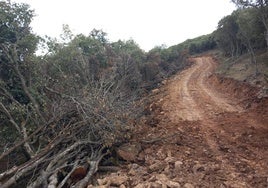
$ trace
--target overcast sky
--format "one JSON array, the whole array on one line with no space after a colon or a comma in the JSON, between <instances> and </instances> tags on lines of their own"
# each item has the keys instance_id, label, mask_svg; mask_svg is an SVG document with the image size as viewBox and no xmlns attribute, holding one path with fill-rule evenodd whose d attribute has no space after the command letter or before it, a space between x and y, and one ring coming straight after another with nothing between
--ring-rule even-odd
<instances>
[{"instance_id":1,"label":"overcast sky","mask_svg":"<svg viewBox=\"0 0 268 188\"><path fill-rule=\"evenodd\" d=\"M168 46L177 44L187 39L210 33L216 29L218 21L225 16L230 14L236 7L228 0L137 0L49 0L15 0L15 2L23 2L29 4L35 11L36 16L32 23L33 31L42 36L47 35L53 37L58 37L62 31L62 24L68 24L75 35L81 33L87 35L94 28L101 29L107 33L109 41L125 40L132 39L138 43L142 49L147 51L158 45L164 44Z\"/></svg>"}]
</instances>

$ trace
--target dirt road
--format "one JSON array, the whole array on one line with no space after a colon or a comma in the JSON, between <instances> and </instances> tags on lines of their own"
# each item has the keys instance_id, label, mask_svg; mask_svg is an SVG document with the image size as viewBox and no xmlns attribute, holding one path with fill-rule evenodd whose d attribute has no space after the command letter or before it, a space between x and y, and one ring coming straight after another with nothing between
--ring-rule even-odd
<instances>
[{"instance_id":1,"label":"dirt road","mask_svg":"<svg viewBox=\"0 0 268 188\"><path fill-rule=\"evenodd\" d=\"M209 80L216 66L216 64L211 57L200 57L194 59L194 64L189 68L171 78L166 84L152 94L152 101L148 107L150 114L145 120L144 124L138 126L136 134L133 139L133 145L138 144L141 149L135 160L128 165L122 166L122 170L115 174L108 176L105 180L111 179L109 186L113 186L138 187L183 187L187 188L196 187L268 187L268 131L267 112L261 115L251 110L247 110L241 103L241 98L236 98L229 94L220 92ZM121 178L120 183L115 182Z\"/></svg>"}]
</instances>

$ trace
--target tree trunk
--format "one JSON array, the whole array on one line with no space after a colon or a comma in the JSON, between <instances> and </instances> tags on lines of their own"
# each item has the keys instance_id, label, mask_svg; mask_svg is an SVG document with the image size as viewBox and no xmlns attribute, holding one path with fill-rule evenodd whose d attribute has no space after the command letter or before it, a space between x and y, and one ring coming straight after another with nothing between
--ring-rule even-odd
<instances>
[{"instance_id":1,"label":"tree trunk","mask_svg":"<svg viewBox=\"0 0 268 188\"><path fill-rule=\"evenodd\" d=\"M266 48L268 52L268 31L267 29L265 34L266 44Z\"/></svg>"},{"instance_id":2,"label":"tree trunk","mask_svg":"<svg viewBox=\"0 0 268 188\"><path fill-rule=\"evenodd\" d=\"M262 5L260 9L261 19L262 22L266 31L265 31L264 35L265 33L266 46L267 51L268 49L268 20L267 20L268 18L267 11L265 7L265 5ZM267 4L266 5L267 7Z\"/></svg>"},{"instance_id":3,"label":"tree trunk","mask_svg":"<svg viewBox=\"0 0 268 188\"><path fill-rule=\"evenodd\" d=\"M253 49L250 43L249 44L249 50L251 58L251 64L252 62L255 66L255 76L257 76L259 72L258 67L258 66L255 54Z\"/></svg>"}]
</instances>

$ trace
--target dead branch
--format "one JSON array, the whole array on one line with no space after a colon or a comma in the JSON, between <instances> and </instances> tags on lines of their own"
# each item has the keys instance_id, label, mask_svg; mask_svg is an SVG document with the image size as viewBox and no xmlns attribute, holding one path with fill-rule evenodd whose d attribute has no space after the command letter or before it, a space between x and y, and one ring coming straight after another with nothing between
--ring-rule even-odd
<instances>
[{"instance_id":1,"label":"dead branch","mask_svg":"<svg viewBox=\"0 0 268 188\"><path fill-rule=\"evenodd\" d=\"M73 186L78 187L85 187L92 177L94 173L98 172L100 162L105 155L104 148L111 146L124 136L123 128L126 124L129 112L129 108L132 104L134 97L130 99L121 90L125 80L116 82L116 75L100 78L98 81L94 80L84 86L79 86L79 91L75 91L69 92L69 88L64 85L51 84L46 80L41 80L47 83L35 90L28 83L19 60L15 58L18 54L11 54L6 53L12 63L11 67L16 75L21 88L20 89L29 102L26 105L17 101L12 95L12 92L1 90L1 95L5 99L0 104L1 111L5 112L5 118L18 132L21 140L10 144L13 147L1 154L0 159L6 159L22 148L26 148L31 157L25 162L19 161L16 167L13 162L8 164L8 169L0 175L1 187L18 186L23 180L27 180L27 187L69 187ZM17 118L15 109L12 112L12 105L24 113ZM71 81L68 85L75 83ZM100 169L109 169L103 167ZM75 178L77 174L79 179ZM37 92L45 92L41 94Z\"/></svg>"},{"instance_id":2,"label":"dead branch","mask_svg":"<svg viewBox=\"0 0 268 188\"><path fill-rule=\"evenodd\" d=\"M100 149L97 153L98 154L94 154L89 160L88 158L88 163L90 167L90 168L86 176L74 186L78 188L82 188L86 187L89 182L89 181L92 176L92 175L96 173L98 169L98 166L103 157L109 153L106 153L102 154L102 152L104 148L104 147Z\"/></svg>"},{"instance_id":3,"label":"dead branch","mask_svg":"<svg viewBox=\"0 0 268 188\"><path fill-rule=\"evenodd\" d=\"M2 188L8 188L17 183L17 182L21 177L25 176L26 173L32 170L37 166L44 162L46 157L47 157L49 153L48 154L40 158L32 163L28 165L18 169L14 175L1 185Z\"/></svg>"},{"instance_id":4,"label":"dead branch","mask_svg":"<svg viewBox=\"0 0 268 188\"><path fill-rule=\"evenodd\" d=\"M21 141L20 141L7 151L1 154L0 159L1 160L5 157L11 153L16 149L22 145L26 142L33 138L34 137L41 131L44 129L54 121L52 120L51 119L48 123L43 126L41 126L37 129L30 135L26 138L25 138Z\"/></svg>"},{"instance_id":5,"label":"dead branch","mask_svg":"<svg viewBox=\"0 0 268 188\"><path fill-rule=\"evenodd\" d=\"M66 183L75 170L77 169L78 161L75 161L73 165L72 170L68 173L57 187L58 188L62 188Z\"/></svg>"}]
</instances>

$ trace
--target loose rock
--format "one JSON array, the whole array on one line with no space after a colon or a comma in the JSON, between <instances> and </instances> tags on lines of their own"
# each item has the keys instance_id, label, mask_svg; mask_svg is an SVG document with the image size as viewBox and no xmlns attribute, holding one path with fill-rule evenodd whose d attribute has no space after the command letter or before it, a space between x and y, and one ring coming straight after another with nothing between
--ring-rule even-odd
<instances>
[{"instance_id":1,"label":"loose rock","mask_svg":"<svg viewBox=\"0 0 268 188\"><path fill-rule=\"evenodd\" d=\"M183 162L179 161L176 161L174 166L175 168L175 170L180 170L182 165L183 165Z\"/></svg>"},{"instance_id":2,"label":"loose rock","mask_svg":"<svg viewBox=\"0 0 268 188\"><path fill-rule=\"evenodd\" d=\"M183 188L193 188L195 187L191 184L189 183L185 183L187 184L184 184Z\"/></svg>"},{"instance_id":3,"label":"loose rock","mask_svg":"<svg viewBox=\"0 0 268 188\"><path fill-rule=\"evenodd\" d=\"M132 144L126 143L128 144L124 144L120 146L117 150L117 152L118 156L127 161L135 161L136 158L141 150L141 148L140 144L136 143L137 144Z\"/></svg>"}]
</instances>

